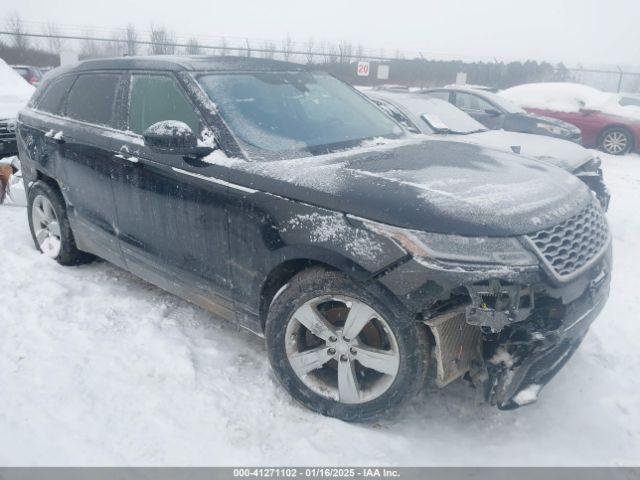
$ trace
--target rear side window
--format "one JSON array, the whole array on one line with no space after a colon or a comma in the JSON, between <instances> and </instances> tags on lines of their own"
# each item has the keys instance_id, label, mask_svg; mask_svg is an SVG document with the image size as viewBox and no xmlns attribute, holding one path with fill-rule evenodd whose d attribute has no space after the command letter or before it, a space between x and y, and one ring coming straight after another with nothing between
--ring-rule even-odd
<instances>
[{"instance_id":1,"label":"rear side window","mask_svg":"<svg viewBox=\"0 0 640 480\"><path fill-rule=\"evenodd\" d=\"M68 76L59 79L48 85L42 94L40 99L37 104L37 109L41 111L57 115L61 114L64 99L75 78L76 77Z\"/></svg>"},{"instance_id":2,"label":"rear side window","mask_svg":"<svg viewBox=\"0 0 640 480\"><path fill-rule=\"evenodd\" d=\"M116 107L116 96L121 76L116 74L89 74L79 76L72 88L68 98L66 115L71 118L81 121L99 125L109 126L113 126Z\"/></svg>"},{"instance_id":3,"label":"rear side window","mask_svg":"<svg viewBox=\"0 0 640 480\"><path fill-rule=\"evenodd\" d=\"M466 93L456 92L456 106L464 110L470 110L474 111L483 112L489 109L494 109L494 107L488 102L478 96Z\"/></svg>"},{"instance_id":4,"label":"rear side window","mask_svg":"<svg viewBox=\"0 0 640 480\"><path fill-rule=\"evenodd\" d=\"M173 78L165 75L159 75L133 74L131 80L131 88L129 114L129 130L141 135L147 128L155 123L166 120L176 120L186 123L197 136L199 134L200 122L194 107Z\"/></svg>"},{"instance_id":5,"label":"rear side window","mask_svg":"<svg viewBox=\"0 0 640 480\"><path fill-rule=\"evenodd\" d=\"M441 99L448 102L449 100L449 92L447 91L431 91L427 92L428 96Z\"/></svg>"}]
</instances>

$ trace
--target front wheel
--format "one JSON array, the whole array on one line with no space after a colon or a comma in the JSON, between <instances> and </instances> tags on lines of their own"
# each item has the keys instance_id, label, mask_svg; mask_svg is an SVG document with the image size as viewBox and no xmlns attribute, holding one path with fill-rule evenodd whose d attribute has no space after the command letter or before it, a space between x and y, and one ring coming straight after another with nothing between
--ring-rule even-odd
<instances>
[{"instance_id":1,"label":"front wheel","mask_svg":"<svg viewBox=\"0 0 640 480\"><path fill-rule=\"evenodd\" d=\"M266 328L267 345L271 364L279 380L293 397L307 407L322 414L350 421L368 421L387 414L412 397L422 386L425 378L429 353L424 327L385 301L384 292L375 292L358 285L341 273L315 268L296 275L273 302L269 311Z\"/></svg>"},{"instance_id":2,"label":"front wheel","mask_svg":"<svg viewBox=\"0 0 640 480\"><path fill-rule=\"evenodd\" d=\"M623 127L613 127L604 131L601 135L599 145L604 152L613 155L622 155L627 153L633 148L633 138L631 133Z\"/></svg>"}]
</instances>

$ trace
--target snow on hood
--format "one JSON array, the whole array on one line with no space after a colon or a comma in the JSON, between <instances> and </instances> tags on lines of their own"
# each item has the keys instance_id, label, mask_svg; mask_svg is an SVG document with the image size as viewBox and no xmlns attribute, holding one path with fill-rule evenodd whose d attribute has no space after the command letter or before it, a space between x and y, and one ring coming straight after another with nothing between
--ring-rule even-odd
<instances>
[{"instance_id":1,"label":"snow on hood","mask_svg":"<svg viewBox=\"0 0 640 480\"><path fill-rule=\"evenodd\" d=\"M0 119L15 118L17 114L28 102L35 89L33 86L28 83L3 60L0 58Z\"/></svg>"},{"instance_id":2,"label":"snow on hood","mask_svg":"<svg viewBox=\"0 0 640 480\"><path fill-rule=\"evenodd\" d=\"M602 91L582 84L570 83L551 82L549 83L534 83L521 85L501 91L500 95L526 108L533 108L553 111L570 112L578 112L582 109L598 110L608 114L624 117L640 121L640 107L632 105L622 106L619 102L621 97L617 94Z\"/></svg>"},{"instance_id":3,"label":"snow on hood","mask_svg":"<svg viewBox=\"0 0 640 480\"><path fill-rule=\"evenodd\" d=\"M592 159L593 154L583 147L573 142L561 139L539 135L499 130L490 130L471 134L455 136L457 141L472 143L491 148L512 152L512 146L520 146L520 154L545 161L565 170L572 172Z\"/></svg>"},{"instance_id":4,"label":"snow on hood","mask_svg":"<svg viewBox=\"0 0 640 480\"><path fill-rule=\"evenodd\" d=\"M589 191L579 179L551 165L520 155L463 143L444 140L393 142L389 145L352 152L290 160L255 162L232 159L219 163L230 168L228 180L243 186L388 224L417 230L466 235L508 236L533 232L556 224L579 211L592 199Z\"/></svg>"}]
</instances>

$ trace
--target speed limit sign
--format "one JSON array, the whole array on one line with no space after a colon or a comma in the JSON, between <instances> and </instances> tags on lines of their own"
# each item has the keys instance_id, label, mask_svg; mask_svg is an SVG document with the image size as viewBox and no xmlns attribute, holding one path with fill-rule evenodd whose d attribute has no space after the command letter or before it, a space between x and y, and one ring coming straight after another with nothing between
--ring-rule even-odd
<instances>
[{"instance_id":1,"label":"speed limit sign","mask_svg":"<svg viewBox=\"0 0 640 480\"><path fill-rule=\"evenodd\" d=\"M370 69L370 65L369 62L361 61L359 61L357 67L357 75L360 76L369 76Z\"/></svg>"}]
</instances>

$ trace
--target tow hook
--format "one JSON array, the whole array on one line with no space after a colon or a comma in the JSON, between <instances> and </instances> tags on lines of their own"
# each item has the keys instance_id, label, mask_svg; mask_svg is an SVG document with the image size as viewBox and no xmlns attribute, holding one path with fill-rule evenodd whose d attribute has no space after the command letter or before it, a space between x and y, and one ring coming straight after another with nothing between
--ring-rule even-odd
<instances>
[{"instance_id":1,"label":"tow hook","mask_svg":"<svg viewBox=\"0 0 640 480\"><path fill-rule=\"evenodd\" d=\"M533 293L530 288L524 288L518 285L502 285L498 279L491 279L488 284L470 285L466 286L471 298L471 303L466 309L466 320L468 324L489 328L493 332L499 332L508 324L525 320L534 307Z\"/></svg>"}]
</instances>

